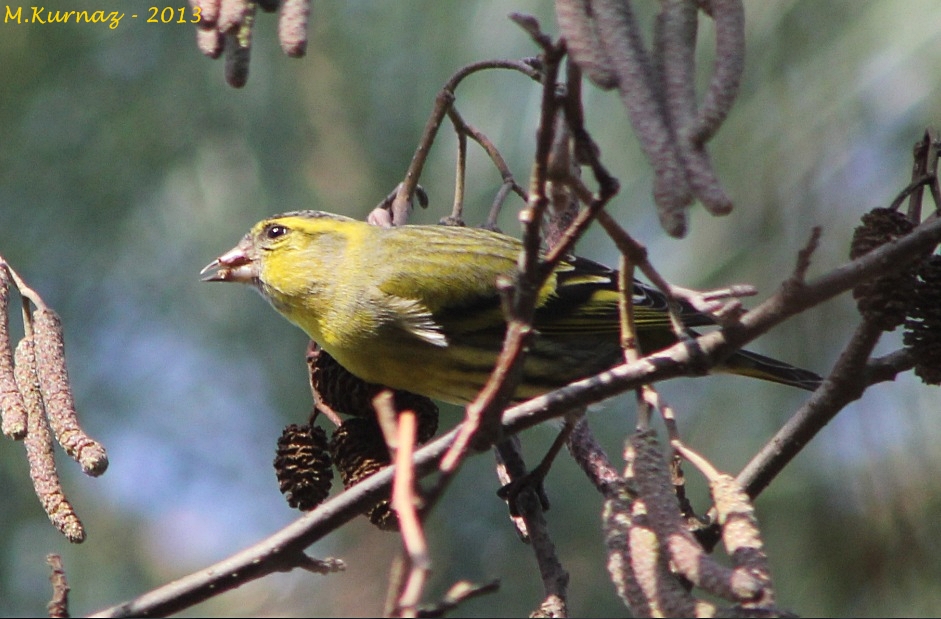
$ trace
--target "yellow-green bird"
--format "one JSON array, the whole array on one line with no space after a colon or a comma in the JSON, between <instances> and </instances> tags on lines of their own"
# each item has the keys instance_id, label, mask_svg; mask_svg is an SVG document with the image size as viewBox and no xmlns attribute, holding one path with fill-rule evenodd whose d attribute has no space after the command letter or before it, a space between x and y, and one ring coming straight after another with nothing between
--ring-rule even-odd
<instances>
[{"instance_id":1,"label":"yellow-green bird","mask_svg":"<svg viewBox=\"0 0 941 619\"><path fill-rule=\"evenodd\" d=\"M236 246L204 268L205 280L252 284L280 313L303 330L346 369L363 380L459 404L470 402L487 380L502 344L506 325L497 289L497 277L514 274L522 246L518 239L485 229L424 225L383 228L338 215L315 211L297 211L274 216L257 223ZM581 257L562 261L540 290L533 321L536 334L524 363L523 377L514 398L521 401L607 369L624 359L619 343L617 272ZM646 354L675 344L663 294L635 280L632 290L638 343ZM811 390L821 383L817 374L753 353L739 350L716 369ZM681 316L687 328L715 324L709 317L684 304Z\"/></svg>"}]
</instances>

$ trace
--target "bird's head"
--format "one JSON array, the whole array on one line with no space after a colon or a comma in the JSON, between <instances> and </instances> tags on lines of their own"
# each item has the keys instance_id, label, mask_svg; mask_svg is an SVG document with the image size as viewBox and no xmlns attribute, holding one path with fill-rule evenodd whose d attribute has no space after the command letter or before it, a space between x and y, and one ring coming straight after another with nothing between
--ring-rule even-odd
<instances>
[{"instance_id":1,"label":"bird's head","mask_svg":"<svg viewBox=\"0 0 941 619\"><path fill-rule=\"evenodd\" d=\"M259 222L245 235L235 247L221 255L201 270L203 281L237 282L258 286L265 284L277 285L278 280L288 276L290 272L307 272L321 261L315 258L337 249L337 240L342 241L347 234L346 227L356 221L346 217L318 211L296 211L274 216Z\"/></svg>"},{"instance_id":2,"label":"bird's head","mask_svg":"<svg viewBox=\"0 0 941 619\"><path fill-rule=\"evenodd\" d=\"M301 314L306 310L316 312L321 309L318 305L329 301L333 297L323 292L335 282L337 266L342 262L349 240L364 223L345 217L317 211L297 211L274 216L257 223L239 242L235 247L219 256L202 270L203 281L237 282L252 285L281 312L294 322L299 322Z\"/></svg>"}]
</instances>

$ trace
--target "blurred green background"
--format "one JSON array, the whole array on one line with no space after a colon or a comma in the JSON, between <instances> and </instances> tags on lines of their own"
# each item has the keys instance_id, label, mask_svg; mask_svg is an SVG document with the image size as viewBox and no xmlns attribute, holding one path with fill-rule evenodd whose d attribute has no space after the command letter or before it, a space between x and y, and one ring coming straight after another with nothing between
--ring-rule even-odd
<instances>
[{"instance_id":1,"label":"blurred green background","mask_svg":"<svg viewBox=\"0 0 941 619\"><path fill-rule=\"evenodd\" d=\"M50 526L30 487L22 445L0 441L0 616L41 614L50 595L45 554L63 554L76 616L118 603L230 555L296 518L279 494L271 463L282 426L306 419L311 402L302 358L306 339L247 288L201 284L197 272L258 220L276 212L309 207L362 217L401 180L439 87L459 66L482 59L536 55L530 39L505 18L510 10L535 14L548 32L556 33L551 1L314 0L307 58L288 60L278 49L275 17L263 13L257 23L248 86L237 91L224 84L222 63L199 55L192 26L124 19L118 27L0 23L0 253L62 314L69 364L83 423L109 450L112 468L100 479L89 479L59 453L65 486L88 530L87 542L73 548ZM862 212L887 203L909 181L912 145L928 125L941 125L941 7L933 0L747 3L747 66L739 102L712 145L716 168L737 205L732 215L716 220L695 207L689 238L673 241L659 229L650 196L651 178L617 95L586 87L586 117L610 170L623 184L611 210L650 250L652 261L671 282L696 288L750 282L766 297L785 276L814 224L825 233L811 272L816 275L845 262L852 230ZM756 503L782 606L805 615L876 616L937 615L941 606L941 426L938 393L908 375L871 390L837 417ZM428 599L435 599L457 579L502 579L501 591L463 605L454 615L525 615L538 605L542 589L530 550L518 541L499 500L490 456L471 460L427 525L434 564ZM342 557L349 571L324 577L300 573L271 576L193 609L190 616L368 616L380 612L397 539L360 519L311 548L312 555ZM775 385L722 376L675 381L661 386L690 444L726 470L737 471L801 402L805 394ZM627 614L607 577L599 527L601 499L566 455L548 478L550 528L571 579L570 611L583 617ZM538 87L514 72L489 72L469 78L458 91L457 109L495 142L522 183L528 178L539 99ZM845 295L778 327L751 348L826 373L857 321L852 301ZM436 222L451 206L456 139L445 126L422 179L433 204L413 221ZM482 222L500 178L478 148L471 146L467 221ZM615 459L634 416L631 404L616 398L589 414L591 423ZM579 246L579 253L614 265L617 252L595 229ZM52 8L146 12L120 0L67 0ZM523 435L526 453L535 463L555 433L543 426ZM501 226L515 235L518 200L511 200ZM705 22L700 57L708 67L712 38ZM899 347L898 333L884 337L882 353ZM454 410L442 422L447 428L459 419Z\"/></svg>"}]
</instances>

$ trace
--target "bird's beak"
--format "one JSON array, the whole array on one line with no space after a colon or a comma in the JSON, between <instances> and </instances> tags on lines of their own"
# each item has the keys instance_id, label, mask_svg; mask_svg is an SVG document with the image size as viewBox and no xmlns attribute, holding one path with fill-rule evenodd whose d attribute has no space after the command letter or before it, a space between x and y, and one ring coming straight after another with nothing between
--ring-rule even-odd
<instances>
[{"instance_id":1,"label":"bird's beak","mask_svg":"<svg viewBox=\"0 0 941 619\"><path fill-rule=\"evenodd\" d=\"M237 246L222 255L203 268L199 274L203 276L202 281L211 281L234 282L252 284L256 282L259 275L258 266L253 258L249 240L244 238Z\"/></svg>"}]
</instances>

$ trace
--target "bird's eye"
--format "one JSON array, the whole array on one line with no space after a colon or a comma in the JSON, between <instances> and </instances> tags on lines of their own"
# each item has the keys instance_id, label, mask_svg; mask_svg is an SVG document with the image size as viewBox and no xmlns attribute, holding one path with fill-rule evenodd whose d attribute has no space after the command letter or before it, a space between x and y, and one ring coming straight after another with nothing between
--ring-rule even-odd
<instances>
[{"instance_id":1,"label":"bird's eye","mask_svg":"<svg viewBox=\"0 0 941 619\"><path fill-rule=\"evenodd\" d=\"M284 235L288 232L288 228L282 225L276 224L271 224L266 227L265 232L265 236L269 239L273 240L278 238Z\"/></svg>"}]
</instances>

